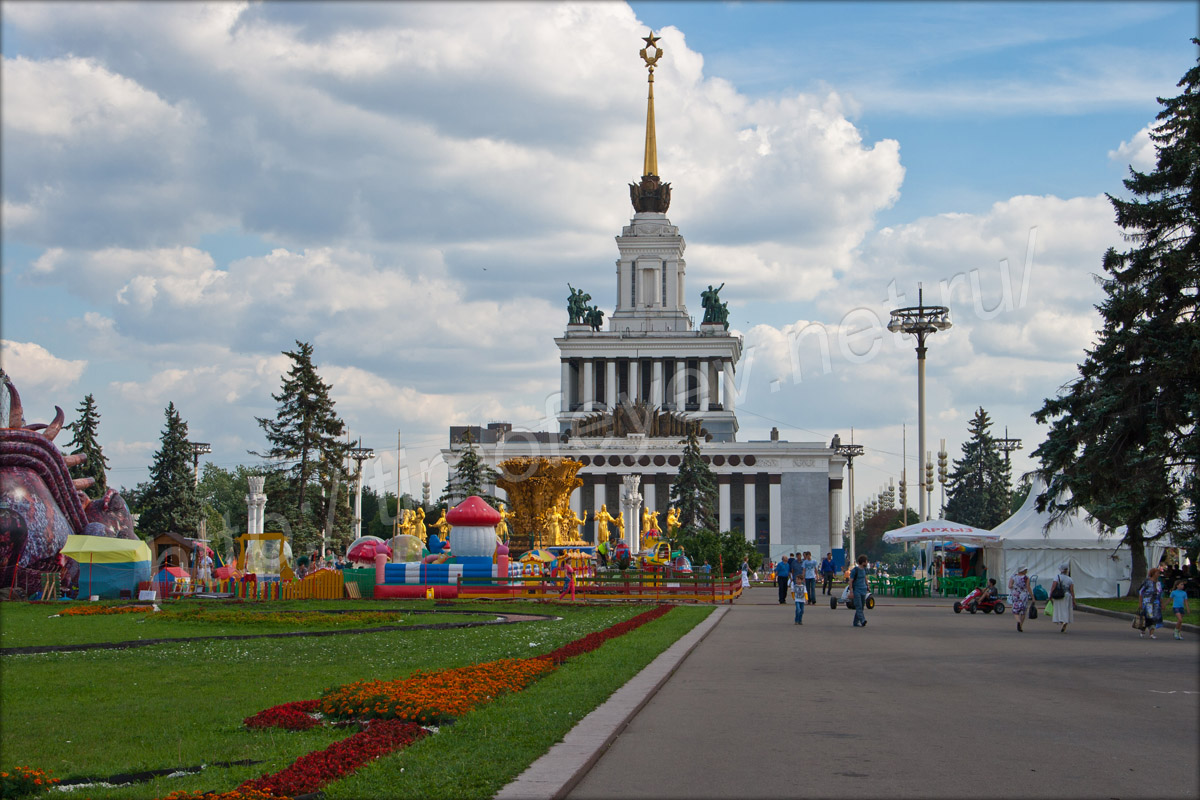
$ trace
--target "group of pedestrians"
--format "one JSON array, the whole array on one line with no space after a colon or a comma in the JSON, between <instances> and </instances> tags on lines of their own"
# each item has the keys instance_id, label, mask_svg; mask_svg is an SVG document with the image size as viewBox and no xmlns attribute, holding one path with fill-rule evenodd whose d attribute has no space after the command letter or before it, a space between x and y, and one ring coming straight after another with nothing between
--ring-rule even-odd
<instances>
[{"instance_id":1,"label":"group of pedestrians","mask_svg":"<svg viewBox=\"0 0 1200 800\"><path fill-rule=\"evenodd\" d=\"M778 593L778 604L784 604L790 590L795 608L794 624L802 625L805 605L816 602L816 577L819 570L822 577L822 594L831 594L833 577L835 570L831 552L819 563L814 560L810 551L803 551L798 559L795 552L780 560L774 569ZM857 559L857 563L850 573L849 578L854 599L855 614L853 621L853 627L865 627L867 623L865 612L869 589L867 581L867 557L863 555Z\"/></svg>"},{"instance_id":2,"label":"group of pedestrians","mask_svg":"<svg viewBox=\"0 0 1200 800\"><path fill-rule=\"evenodd\" d=\"M786 559L782 557L774 569L778 592L778 601L781 605L785 603L789 587L793 585L803 586L806 602L815 603L815 586L818 563L812 559L810 551L804 551L799 557L794 553L789 553ZM830 553L830 567L833 567Z\"/></svg>"},{"instance_id":3,"label":"group of pedestrians","mask_svg":"<svg viewBox=\"0 0 1200 800\"><path fill-rule=\"evenodd\" d=\"M1139 589L1139 615L1143 621L1139 636L1144 637L1148 634L1150 639L1156 639L1155 630L1163 625L1162 600L1165 593L1160 577L1162 572L1157 567L1151 569ZM1183 616L1188 610L1187 596L1185 588L1186 582L1178 579L1169 594L1176 619L1174 637L1177 641L1182 639L1182 628Z\"/></svg>"}]
</instances>

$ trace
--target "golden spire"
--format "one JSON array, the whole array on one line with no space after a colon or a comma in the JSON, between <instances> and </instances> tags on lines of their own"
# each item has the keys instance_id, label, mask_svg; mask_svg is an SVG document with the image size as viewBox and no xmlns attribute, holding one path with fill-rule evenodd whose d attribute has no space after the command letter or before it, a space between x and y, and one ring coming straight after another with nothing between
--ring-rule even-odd
<instances>
[{"instance_id":1,"label":"golden spire","mask_svg":"<svg viewBox=\"0 0 1200 800\"><path fill-rule=\"evenodd\" d=\"M643 175L657 175L657 154L655 129L653 85L654 81L653 73L656 64L663 54L663 50L658 45L659 38L651 32L650 36L643 38L647 46L640 51L640 55L646 63L648 70L648 96L644 162Z\"/></svg>"}]
</instances>

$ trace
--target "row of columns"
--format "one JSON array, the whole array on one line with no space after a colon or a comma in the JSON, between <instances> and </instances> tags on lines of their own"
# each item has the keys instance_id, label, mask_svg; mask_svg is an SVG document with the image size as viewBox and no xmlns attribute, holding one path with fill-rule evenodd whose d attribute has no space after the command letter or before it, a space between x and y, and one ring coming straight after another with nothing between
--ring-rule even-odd
<instances>
[{"instance_id":1,"label":"row of columns","mask_svg":"<svg viewBox=\"0 0 1200 800\"><path fill-rule=\"evenodd\" d=\"M714 361L700 358L697 369L697 392L701 412L707 412L710 404L721 402L725 411L734 411L734 399L736 392L733 369L725 359ZM596 371L599 363L605 363L605 396L603 402L609 408L615 408L618 401L618 362L614 359L586 359L578 359L582 385L579 400L583 411L596 411ZM652 406L664 406L664 377L665 361L657 358L651 361L650 397L641 397L641 370L643 366L641 359L630 359L622 366L627 369L627 382L631 399L648 401ZM674 359L673 402L678 410L684 410L688 396L688 372L686 359ZM568 410L574 394L570 360L561 361L561 389L564 400L564 410ZM722 375L723 391L719 391L715 374Z\"/></svg>"}]
</instances>

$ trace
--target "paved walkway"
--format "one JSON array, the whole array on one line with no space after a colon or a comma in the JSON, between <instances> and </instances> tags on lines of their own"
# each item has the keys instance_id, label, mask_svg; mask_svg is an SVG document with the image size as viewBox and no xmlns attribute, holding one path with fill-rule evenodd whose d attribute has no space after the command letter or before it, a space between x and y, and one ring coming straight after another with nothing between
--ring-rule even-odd
<instances>
[{"instance_id":1,"label":"paved walkway","mask_svg":"<svg viewBox=\"0 0 1200 800\"><path fill-rule=\"evenodd\" d=\"M1200 797L1200 637L1175 642L1164 628L1156 641L1140 640L1127 621L1080 613L1065 636L1047 618L1028 622L1020 635L1011 616L954 614L945 599L880 599L866 629L851 628L852 612L819 604L808 608L803 627L792 624L792 606L778 606L771 588L748 591L678 667L568 795L572 798L985 797L1055 798L1152 796L1157 798Z\"/></svg>"}]
</instances>

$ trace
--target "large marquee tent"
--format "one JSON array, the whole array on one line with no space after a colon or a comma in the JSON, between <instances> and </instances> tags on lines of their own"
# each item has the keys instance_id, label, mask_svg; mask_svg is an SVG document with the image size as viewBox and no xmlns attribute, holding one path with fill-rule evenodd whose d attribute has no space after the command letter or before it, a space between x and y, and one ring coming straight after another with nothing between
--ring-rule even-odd
<instances>
[{"instance_id":1,"label":"large marquee tent","mask_svg":"<svg viewBox=\"0 0 1200 800\"><path fill-rule=\"evenodd\" d=\"M996 578L1003 592L1010 576L1022 565L1028 567L1028 575L1048 590L1062 563L1070 564L1070 574L1075 583L1077 597L1113 597L1128 588L1131 572L1131 557L1128 547L1121 545L1120 533L1102 536L1094 525L1088 523L1082 514L1070 514L1046 530L1050 517L1049 511L1038 513L1035 503L1037 495L1045 490L1045 483L1035 477L1033 487L1021 508L1009 518L992 530L999 540L984 544L984 560L988 576Z\"/></svg>"}]
</instances>

